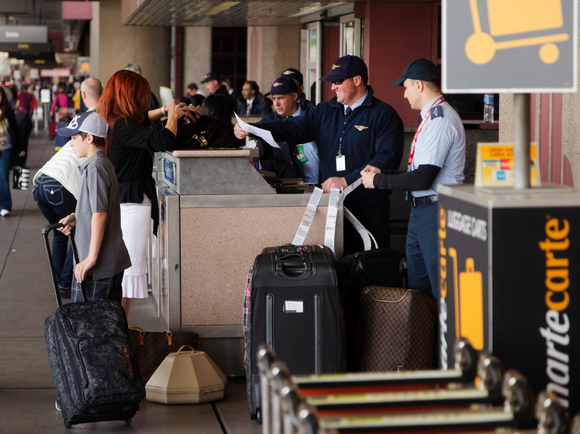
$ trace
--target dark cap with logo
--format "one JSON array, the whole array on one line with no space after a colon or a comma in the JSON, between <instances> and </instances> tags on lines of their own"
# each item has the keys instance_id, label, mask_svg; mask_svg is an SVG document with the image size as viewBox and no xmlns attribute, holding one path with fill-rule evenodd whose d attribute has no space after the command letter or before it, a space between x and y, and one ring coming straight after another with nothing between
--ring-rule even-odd
<instances>
[{"instance_id":1,"label":"dark cap with logo","mask_svg":"<svg viewBox=\"0 0 580 434\"><path fill-rule=\"evenodd\" d=\"M320 79L322 81L335 81L355 77L355 76L368 77L368 70L366 65L362 59L356 56L346 55L336 60L332 65L330 74Z\"/></svg>"},{"instance_id":2,"label":"dark cap with logo","mask_svg":"<svg viewBox=\"0 0 580 434\"><path fill-rule=\"evenodd\" d=\"M299 70L292 68L288 68L281 73L282 76L286 76L292 78L296 80L302 85L303 85L303 75Z\"/></svg>"},{"instance_id":3,"label":"dark cap with logo","mask_svg":"<svg viewBox=\"0 0 580 434\"><path fill-rule=\"evenodd\" d=\"M219 75L213 72L208 72L205 77L201 82L202 83L206 83L210 81L216 80L219 81Z\"/></svg>"},{"instance_id":4,"label":"dark cap with logo","mask_svg":"<svg viewBox=\"0 0 580 434\"><path fill-rule=\"evenodd\" d=\"M392 82L392 86L402 85L406 79L418 80L439 83L441 80L441 75L439 70L434 63L424 58L421 58L408 64L403 73L402 77Z\"/></svg>"},{"instance_id":5,"label":"dark cap with logo","mask_svg":"<svg viewBox=\"0 0 580 434\"><path fill-rule=\"evenodd\" d=\"M293 79L288 76L281 76L275 80L269 92L265 94L265 96L270 95L281 95L291 93L293 92L298 93L298 88L296 83Z\"/></svg>"}]
</instances>

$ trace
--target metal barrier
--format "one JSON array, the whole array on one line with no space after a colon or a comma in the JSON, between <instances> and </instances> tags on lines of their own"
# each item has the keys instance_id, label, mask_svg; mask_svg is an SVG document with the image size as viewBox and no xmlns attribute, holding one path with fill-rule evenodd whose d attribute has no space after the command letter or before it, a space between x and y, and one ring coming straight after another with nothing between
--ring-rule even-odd
<instances>
[{"instance_id":1,"label":"metal barrier","mask_svg":"<svg viewBox=\"0 0 580 434\"><path fill-rule=\"evenodd\" d=\"M499 359L487 354L478 356L466 340L460 340L456 345L455 369L423 371L369 373L354 373L292 376L283 362L276 360L273 350L266 345L260 347L257 359L260 369L262 397L262 434L315 434L349 432L416 432L452 430L456 432L479 430L478 432L494 432L496 427L529 428L529 423L534 423L534 398L527 380L515 370L504 373ZM535 410L537 429L525 432L543 434L571 433L566 413L558 403L554 395L544 392L538 398ZM573 434L580 434L580 416L577 420L577 430Z\"/></svg>"}]
</instances>

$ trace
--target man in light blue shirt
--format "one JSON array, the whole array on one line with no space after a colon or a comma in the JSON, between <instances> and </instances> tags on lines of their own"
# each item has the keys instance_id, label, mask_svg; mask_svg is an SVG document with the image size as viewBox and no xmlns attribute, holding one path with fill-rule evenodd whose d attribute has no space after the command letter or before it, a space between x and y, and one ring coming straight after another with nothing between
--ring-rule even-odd
<instances>
[{"instance_id":1,"label":"man in light blue shirt","mask_svg":"<svg viewBox=\"0 0 580 434\"><path fill-rule=\"evenodd\" d=\"M311 142L299 144L284 142L277 142L280 147L279 149L273 148L259 138L258 145L260 152L260 161L263 168L275 172L281 178L301 178L310 183L318 183L319 177L319 165L318 148L316 142ZM275 112L266 116L256 125L260 126L269 121L273 120L304 116L308 110L298 103L298 88L295 81L286 76L281 76L273 82L270 92L265 95L272 99Z\"/></svg>"},{"instance_id":2,"label":"man in light blue shirt","mask_svg":"<svg viewBox=\"0 0 580 434\"><path fill-rule=\"evenodd\" d=\"M436 65L425 59L419 59L410 63L406 68L402 77L392 83L393 86L402 85L405 90L405 97L413 109L421 110L421 115L408 160L408 172L400 174L382 173L378 169L369 166L363 170L363 183L366 188L384 188L410 191L409 199L412 205L406 242L409 283L410 288L419 290L438 299L439 295L437 244L438 240L437 189L439 185L455 185L462 184L464 179L463 171L465 162L465 133L460 117L449 104L445 102L440 90L440 74Z\"/></svg>"}]
</instances>

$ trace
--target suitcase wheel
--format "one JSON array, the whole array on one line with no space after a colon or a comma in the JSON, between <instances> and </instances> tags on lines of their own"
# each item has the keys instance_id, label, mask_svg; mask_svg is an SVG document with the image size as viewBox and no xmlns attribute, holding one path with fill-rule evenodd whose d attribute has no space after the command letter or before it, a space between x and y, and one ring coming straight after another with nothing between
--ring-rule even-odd
<instances>
[{"instance_id":1,"label":"suitcase wheel","mask_svg":"<svg viewBox=\"0 0 580 434\"><path fill-rule=\"evenodd\" d=\"M258 424L261 425L262 425L262 417L261 408L258 408L256 412L256 419Z\"/></svg>"},{"instance_id":2,"label":"suitcase wheel","mask_svg":"<svg viewBox=\"0 0 580 434\"><path fill-rule=\"evenodd\" d=\"M72 427L72 423L69 423L71 422L65 420L64 422L64 426L68 429L71 429Z\"/></svg>"},{"instance_id":3,"label":"suitcase wheel","mask_svg":"<svg viewBox=\"0 0 580 434\"><path fill-rule=\"evenodd\" d=\"M127 424L131 424L132 418L127 418L129 419L125 419L125 423Z\"/></svg>"}]
</instances>

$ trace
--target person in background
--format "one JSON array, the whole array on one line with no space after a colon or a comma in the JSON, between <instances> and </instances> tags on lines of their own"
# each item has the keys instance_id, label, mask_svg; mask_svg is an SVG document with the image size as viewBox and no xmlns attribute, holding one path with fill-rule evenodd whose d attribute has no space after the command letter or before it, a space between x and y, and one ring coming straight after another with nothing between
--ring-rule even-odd
<instances>
[{"instance_id":1,"label":"person in background","mask_svg":"<svg viewBox=\"0 0 580 434\"><path fill-rule=\"evenodd\" d=\"M222 80L222 85L226 87L226 91L227 90L232 101L232 105L235 107L236 106L239 95L238 94L234 89L232 80L230 78L226 78Z\"/></svg>"},{"instance_id":2,"label":"person in background","mask_svg":"<svg viewBox=\"0 0 580 434\"><path fill-rule=\"evenodd\" d=\"M301 143L316 141L319 153L320 182L323 190L328 193L333 188L345 188L361 178L360 171L368 165L379 167L383 170L398 170L404 147L404 125L394 108L373 96L373 89L368 84L368 70L366 64L359 57L347 55L336 60L333 64L330 74L320 79L333 83L331 88L337 95L331 100L317 105L306 112L305 116L263 122L262 127L272 132L274 140ZM358 185L345 199L344 205L374 236L380 247L390 247L389 215L390 211L389 190L367 190ZM349 221L344 222L344 251L363 251L364 247L358 232ZM249 134L236 125L235 132L239 140Z\"/></svg>"},{"instance_id":3,"label":"person in background","mask_svg":"<svg viewBox=\"0 0 580 434\"><path fill-rule=\"evenodd\" d=\"M246 81L242 88L242 96L238 99L237 110L238 115L263 115L272 113L271 101L263 96L260 92L258 84L254 81Z\"/></svg>"},{"instance_id":4,"label":"person in background","mask_svg":"<svg viewBox=\"0 0 580 434\"><path fill-rule=\"evenodd\" d=\"M186 89L186 94L182 97L180 102L183 102L190 106L192 98L196 95L202 95L199 91L196 83L192 82L193 83L189 83Z\"/></svg>"},{"instance_id":5,"label":"person in background","mask_svg":"<svg viewBox=\"0 0 580 434\"><path fill-rule=\"evenodd\" d=\"M406 191L410 192L411 211L408 228L406 244L407 266L410 288L418 290L439 299L438 222L438 185L456 185L463 184L466 146L464 126L461 119L455 111L442 97L440 85L441 76L436 64L426 59L419 59L412 62L405 68L402 77L392 82L393 86L401 85L405 88L404 96L408 101L412 109L420 110L420 122L412 144L409 159L409 167L406 173L384 173L376 167L368 166L361 172L365 188L370 189L374 188Z\"/></svg>"},{"instance_id":6,"label":"person in background","mask_svg":"<svg viewBox=\"0 0 580 434\"><path fill-rule=\"evenodd\" d=\"M208 116L219 120L223 122L227 122L231 125L231 116L229 112L228 97L212 94L204 99L201 107L201 111L204 116Z\"/></svg>"},{"instance_id":7,"label":"person in background","mask_svg":"<svg viewBox=\"0 0 580 434\"><path fill-rule=\"evenodd\" d=\"M282 76L286 76L292 78L296 83L298 87L299 93L298 103L304 108L309 109L315 106L314 103L306 99L306 96L304 92L303 78L303 74L298 70L294 68L288 68L281 73Z\"/></svg>"},{"instance_id":8,"label":"person in background","mask_svg":"<svg viewBox=\"0 0 580 434\"><path fill-rule=\"evenodd\" d=\"M300 144L284 142L278 142L279 149L272 147L258 137L257 143L260 153L260 162L263 169L275 172L279 178L301 178L310 183L318 183L319 162L318 157L318 149L315 142ZM275 112L265 116L255 125L259 127L270 120L284 119L290 117L305 116L307 109L298 104L298 94L299 90L294 80L286 76L282 76L275 80L269 92L266 96L271 95Z\"/></svg>"},{"instance_id":9,"label":"person in background","mask_svg":"<svg viewBox=\"0 0 580 434\"><path fill-rule=\"evenodd\" d=\"M12 199L10 193L10 187L9 180L10 168L12 167L17 156L22 156L20 150L19 131L17 122L9 100L6 95L4 88L0 87L0 216L5 217L9 215L12 208Z\"/></svg>"},{"instance_id":10,"label":"person in background","mask_svg":"<svg viewBox=\"0 0 580 434\"><path fill-rule=\"evenodd\" d=\"M78 157L74 151L69 140L45 165L38 170L33 179L33 196L40 210L50 225L58 222L75 211L80 190L81 178L79 168L85 160ZM70 297L73 272L73 256L72 247L68 249L68 238L59 231L54 231L52 257L58 285L61 295L66 298ZM82 98L89 111L95 111L102 93L102 86L100 81L92 76L83 81L80 87Z\"/></svg>"},{"instance_id":11,"label":"person in background","mask_svg":"<svg viewBox=\"0 0 580 434\"><path fill-rule=\"evenodd\" d=\"M107 121L109 128L107 154L113 164L118 179L121 205L121 219L123 238L131 259L131 267L126 270L123 279L123 297L122 304L128 316L132 298L147 298L147 242L153 219L153 232L157 234L159 219L159 210L154 180L152 176L153 163L152 152L164 152L168 146L175 147L178 122L179 117L187 116L188 120L194 121L193 109L182 103L173 103L154 110L146 111L151 103L151 89L146 79L134 72L127 70L121 70L113 74L104 88L97 110ZM150 124L154 123L166 115L168 119L165 127L158 130L149 128Z\"/></svg>"},{"instance_id":12,"label":"person in background","mask_svg":"<svg viewBox=\"0 0 580 434\"><path fill-rule=\"evenodd\" d=\"M231 101L230 95L224 85L219 82L219 77L216 73L212 72L208 72L204 78L200 83L205 84L206 90L211 94L220 95L228 98L229 109L230 117L233 113L234 109L234 105Z\"/></svg>"},{"instance_id":13,"label":"person in background","mask_svg":"<svg viewBox=\"0 0 580 434\"><path fill-rule=\"evenodd\" d=\"M77 113L81 111L81 104L80 83L76 80L73 85L74 89L74 93L72 97L73 104L75 109Z\"/></svg>"},{"instance_id":14,"label":"person in background","mask_svg":"<svg viewBox=\"0 0 580 434\"><path fill-rule=\"evenodd\" d=\"M21 90L18 94L17 101L15 107L15 113L18 124L20 135L20 142L21 150L24 151L24 156L19 158L15 162L17 166L25 167L28 153L28 143L32 128L32 116L37 107L36 103L36 99L33 94L29 90L29 84L23 84Z\"/></svg>"},{"instance_id":15,"label":"person in background","mask_svg":"<svg viewBox=\"0 0 580 434\"><path fill-rule=\"evenodd\" d=\"M151 102L148 108L146 109L149 111L157 109L161 106L158 99L153 91L151 89ZM140 75L142 75L142 71L140 65L137 63L128 63L124 69L127 70L132 71ZM154 128L154 125L151 125L151 128Z\"/></svg>"},{"instance_id":16,"label":"person in background","mask_svg":"<svg viewBox=\"0 0 580 434\"><path fill-rule=\"evenodd\" d=\"M190 105L196 109L197 111L201 111L202 105L205 99L205 97L198 93L197 94L191 97L190 100Z\"/></svg>"},{"instance_id":17,"label":"person in background","mask_svg":"<svg viewBox=\"0 0 580 434\"><path fill-rule=\"evenodd\" d=\"M50 116L54 116L58 109L62 108L64 109L72 107L72 103L66 94L66 88L63 83L59 83L57 87L57 91L53 94L53 99L50 111Z\"/></svg>"}]
</instances>

